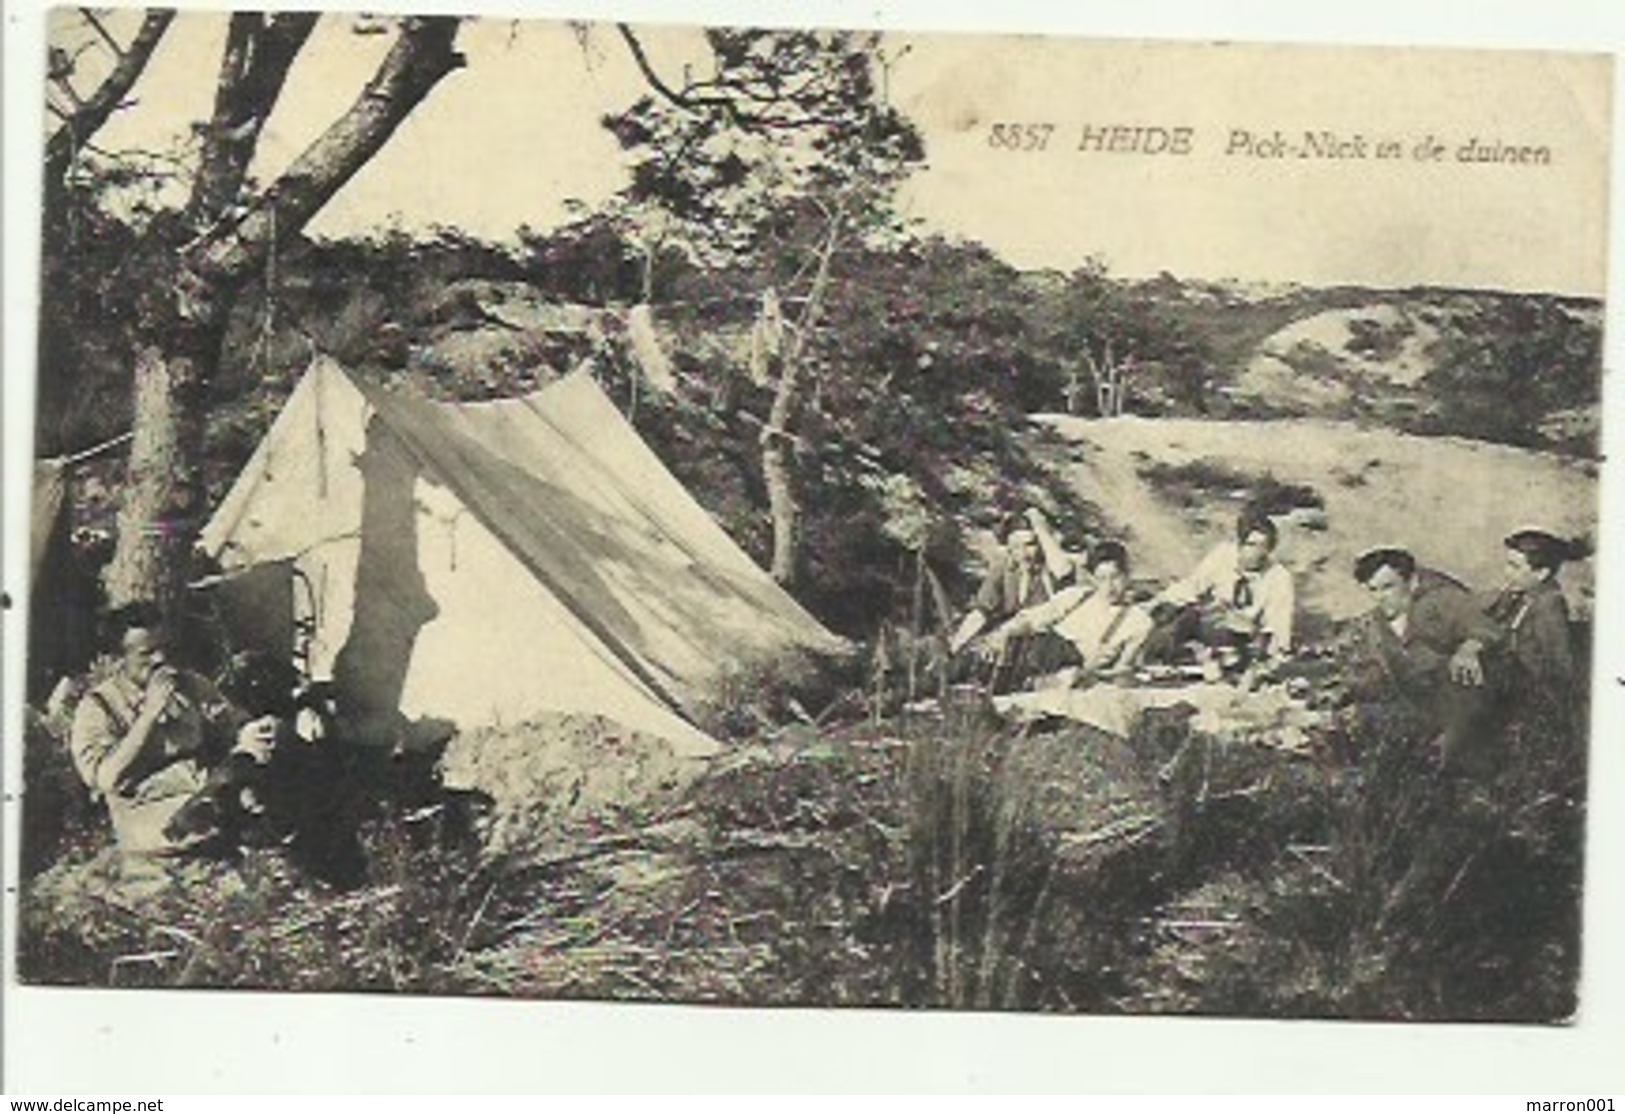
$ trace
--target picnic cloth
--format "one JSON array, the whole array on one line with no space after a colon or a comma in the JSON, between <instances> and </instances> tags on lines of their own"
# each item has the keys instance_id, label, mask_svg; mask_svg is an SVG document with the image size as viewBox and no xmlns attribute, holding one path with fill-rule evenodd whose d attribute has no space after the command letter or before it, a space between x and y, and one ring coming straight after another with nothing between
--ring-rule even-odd
<instances>
[{"instance_id":1,"label":"picnic cloth","mask_svg":"<svg viewBox=\"0 0 1625 1114\"><path fill-rule=\"evenodd\" d=\"M995 696L994 709L1021 722L1055 716L1086 724L1120 737L1129 737L1141 716L1148 710L1186 705L1194 709L1192 728L1213 735L1255 737L1287 750L1305 750L1308 745L1307 731L1321 716L1278 684L1250 691L1224 682L1189 682L1172 685L1129 685L1102 682L1084 688L1051 690Z\"/></svg>"}]
</instances>

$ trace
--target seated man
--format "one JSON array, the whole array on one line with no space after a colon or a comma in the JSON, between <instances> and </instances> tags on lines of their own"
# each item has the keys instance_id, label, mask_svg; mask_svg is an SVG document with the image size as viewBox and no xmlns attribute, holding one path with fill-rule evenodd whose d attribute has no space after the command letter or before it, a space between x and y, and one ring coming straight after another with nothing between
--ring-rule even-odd
<instances>
[{"instance_id":1,"label":"seated man","mask_svg":"<svg viewBox=\"0 0 1625 1114\"><path fill-rule=\"evenodd\" d=\"M1126 549L1120 542L1106 541L1096 546L1086 560L1091 583L1073 585L1059 591L1049 600L1022 610L990 634L987 640L998 648L1014 637L1037 636L1032 659L1036 671L1055 672L1054 685L1068 687L1104 677L1126 674L1137 665L1140 649L1152 626L1148 613L1129 599L1129 563Z\"/></svg>"},{"instance_id":2,"label":"seated man","mask_svg":"<svg viewBox=\"0 0 1625 1114\"><path fill-rule=\"evenodd\" d=\"M1585 707L1584 667L1576 658L1568 606L1557 576L1564 564L1590 556L1589 542L1562 538L1539 529L1523 529L1505 537L1505 577L1501 589L1485 609L1486 618L1495 625L1504 647L1509 671L1507 696L1521 717L1543 720L1551 727L1573 730L1575 715Z\"/></svg>"},{"instance_id":3,"label":"seated man","mask_svg":"<svg viewBox=\"0 0 1625 1114\"><path fill-rule=\"evenodd\" d=\"M1486 643L1494 640L1494 631L1481 605L1463 584L1441 573L1418 566L1413 555L1401 548L1381 548L1363 554L1355 561L1354 576L1376 599L1373 609L1354 623L1345 648L1345 676L1354 695L1361 700L1403 700L1422 720L1421 728L1431 733L1437 762L1442 765L1459 755L1463 746L1482 733L1478 731L1489 708L1482 657Z\"/></svg>"},{"instance_id":4,"label":"seated man","mask_svg":"<svg viewBox=\"0 0 1625 1114\"><path fill-rule=\"evenodd\" d=\"M1231 653L1260 672L1284 658L1292 649L1296 590L1291 572L1274 558L1279 532L1270 517L1247 509L1238 517L1234 541L1222 543L1210 551L1190 574L1168 586L1152 604L1158 627L1147 640L1145 655L1149 660L1174 661L1187 643L1197 642L1212 650Z\"/></svg>"},{"instance_id":5,"label":"seated man","mask_svg":"<svg viewBox=\"0 0 1625 1114\"><path fill-rule=\"evenodd\" d=\"M950 638L949 649L956 654L985 630L1006 620L1024 608L1048 599L1053 595L1053 580L1044 564L1037 533L1021 519L1015 518L1006 523L1004 548L991 564L966 615Z\"/></svg>"},{"instance_id":6,"label":"seated man","mask_svg":"<svg viewBox=\"0 0 1625 1114\"><path fill-rule=\"evenodd\" d=\"M120 660L111 676L85 694L74 712L70 742L75 767L93 795L105 800L120 848L133 853L174 854L215 844L234 811L256 808L252 788L253 776L268 758L277 727L272 716L250 721L232 735L237 717L206 679L167 665L160 618L152 605L131 604L110 615L110 634Z\"/></svg>"}]
</instances>

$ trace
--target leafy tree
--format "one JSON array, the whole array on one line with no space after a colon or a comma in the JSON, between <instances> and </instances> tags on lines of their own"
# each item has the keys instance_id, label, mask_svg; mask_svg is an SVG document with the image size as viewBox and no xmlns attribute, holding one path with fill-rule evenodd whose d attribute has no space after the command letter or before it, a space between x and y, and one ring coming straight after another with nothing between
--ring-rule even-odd
<instances>
[{"instance_id":1,"label":"leafy tree","mask_svg":"<svg viewBox=\"0 0 1625 1114\"><path fill-rule=\"evenodd\" d=\"M1121 400L1140 406L1158 403L1188 412L1201 412L1206 406L1204 381L1215 357L1210 346L1186 320L1180 300L1183 287L1168 275L1137 286L1112 277L1100 261L1090 260L1040 298L1032 316L1043 342L1056 352L1066 373L1057 388L1061 398L1048 400L1048 405L1063 403L1070 413L1097 410L1095 399L1105 396L1098 390L1109 376L1122 386Z\"/></svg>"},{"instance_id":2,"label":"leafy tree","mask_svg":"<svg viewBox=\"0 0 1625 1114\"><path fill-rule=\"evenodd\" d=\"M459 21L449 16L400 20L392 46L352 105L275 180L260 186L248 171L295 60L304 52L319 17L313 13L231 14L218 67L212 114L199 125L197 158L182 168L184 199L172 204L161 200L129 227L122 272L134 282L122 331L134 351L133 434L125 495L119 511L117 548L106 581L115 602L144 596L172 602L182 581L203 510L203 433L210 388L218 374L225 335L236 299L274 251L287 242L379 151L414 108L464 60L453 47ZM52 44L50 78L59 125L48 140L45 155L47 229L71 226L68 212L87 187L94 197L116 183L116 161L97 149L93 137L125 103L172 24L173 12L148 12L132 35L92 12L80 12L78 26ZM111 65L89 93L80 88L95 56L112 57ZM69 254L53 264L72 270L93 265L91 257ZM47 323L75 310L47 305Z\"/></svg>"},{"instance_id":3,"label":"leafy tree","mask_svg":"<svg viewBox=\"0 0 1625 1114\"><path fill-rule=\"evenodd\" d=\"M762 464L774 529L771 573L784 585L796 580L798 520L801 512L793 466L797 421L831 290L846 250L900 234L902 224L893 204L898 184L925 156L920 132L885 100L884 75L889 62L877 33L711 29L705 35L711 58L711 75L670 82L656 70L637 34L623 25L618 30L652 90L627 109L602 121L632 156L632 181L623 198L648 234L646 259L673 242L703 263L753 272L765 319L779 324L778 306L789 307L764 354L764 374L775 386L761 434Z\"/></svg>"}]
</instances>

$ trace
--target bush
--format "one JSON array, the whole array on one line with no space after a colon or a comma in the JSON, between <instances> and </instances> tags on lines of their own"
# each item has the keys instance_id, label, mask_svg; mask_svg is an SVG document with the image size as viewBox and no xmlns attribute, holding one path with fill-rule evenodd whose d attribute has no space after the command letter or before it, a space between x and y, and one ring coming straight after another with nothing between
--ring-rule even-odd
<instances>
[{"instance_id":1,"label":"bush","mask_svg":"<svg viewBox=\"0 0 1625 1114\"><path fill-rule=\"evenodd\" d=\"M1325 510L1325 498L1310 485L1290 483L1278 479L1270 472L1250 472L1210 458L1200 458L1186 463L1174 464L1145 460L1137 464L1137 472L1164 496L1182 507L1196 508L1215 496L1237 501L1271 516L1283 516L1299 509Z\"/></svg>"},{"instance_id":2,"label":"bush","mask_svg":"<svg viewBox=\"0 0 1625 1114\"><path fill-rule=\"evenodd\" d=\"M60 860L77 861L87 859L110 838L111 832L105 809L95 802L74 768L65 738L66 724L49 725L30 709L25 713L20 841L20 868L23 879L29 879Z\"/></svg>"},{"instance_id":3,"label":"bush","mask_svg":"<svg viewBox=\"0 0 1625 1114\"><path fill-rule=\"evenodd\" d=\"M1416 756L1426 751L1416 720L1373 707L1350 710L1322 743L1299 791L1276 795L1282 806L1216 823L1211 812L1184 821L1183 846L1227 849L1217 858L1205 853L1206 865L1183 862L1173 889L1177 892L1152 917L1151 945L1131 974L1134 1002L1153 1010L1231 1015L1558 1021L1572 1015L1578 970L1580 819L1572 780L1551 772L1507 772L1488 786L1430 774ZM1567 792L1541 792L1531 787L1543 779ZM1252 838L1237 838L1235 819Z\"/></svg>"}]
</instances>

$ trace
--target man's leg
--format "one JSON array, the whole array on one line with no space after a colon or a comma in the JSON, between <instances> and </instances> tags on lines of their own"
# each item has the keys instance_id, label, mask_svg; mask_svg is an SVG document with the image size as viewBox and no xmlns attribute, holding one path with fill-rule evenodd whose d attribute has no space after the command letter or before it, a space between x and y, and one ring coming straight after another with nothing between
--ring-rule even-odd
<instances>
[{"instance_id":1,"label":"man's leg","mask_svg":"<svg viewBox=\"0 0 1625 1114\"><path fill-rule=\"evenodd\" d=\"M174 815L164 829L164 837L180 842L202 839L212 836L228 836L240 823L244 815L243 794L254 790L262 778L263 768L251 755L232 751L224 760L209 771L204 784Z\"/></svg>"},{"instance_id":2,"label":"man's leg","mask_svg":"<svg viewBox=\"0 0 1625 1114\"><path fill-rule=\"evenodd\" d=\"M1173 664L1186 659L1186 646L1189 642L1201 640L1203 626L1201 609L1198 605L1188 604L1173 609L1160 617L1144 641L1141 658L1148 663L1161 664Z\"/></svg>"}]
</instances>

